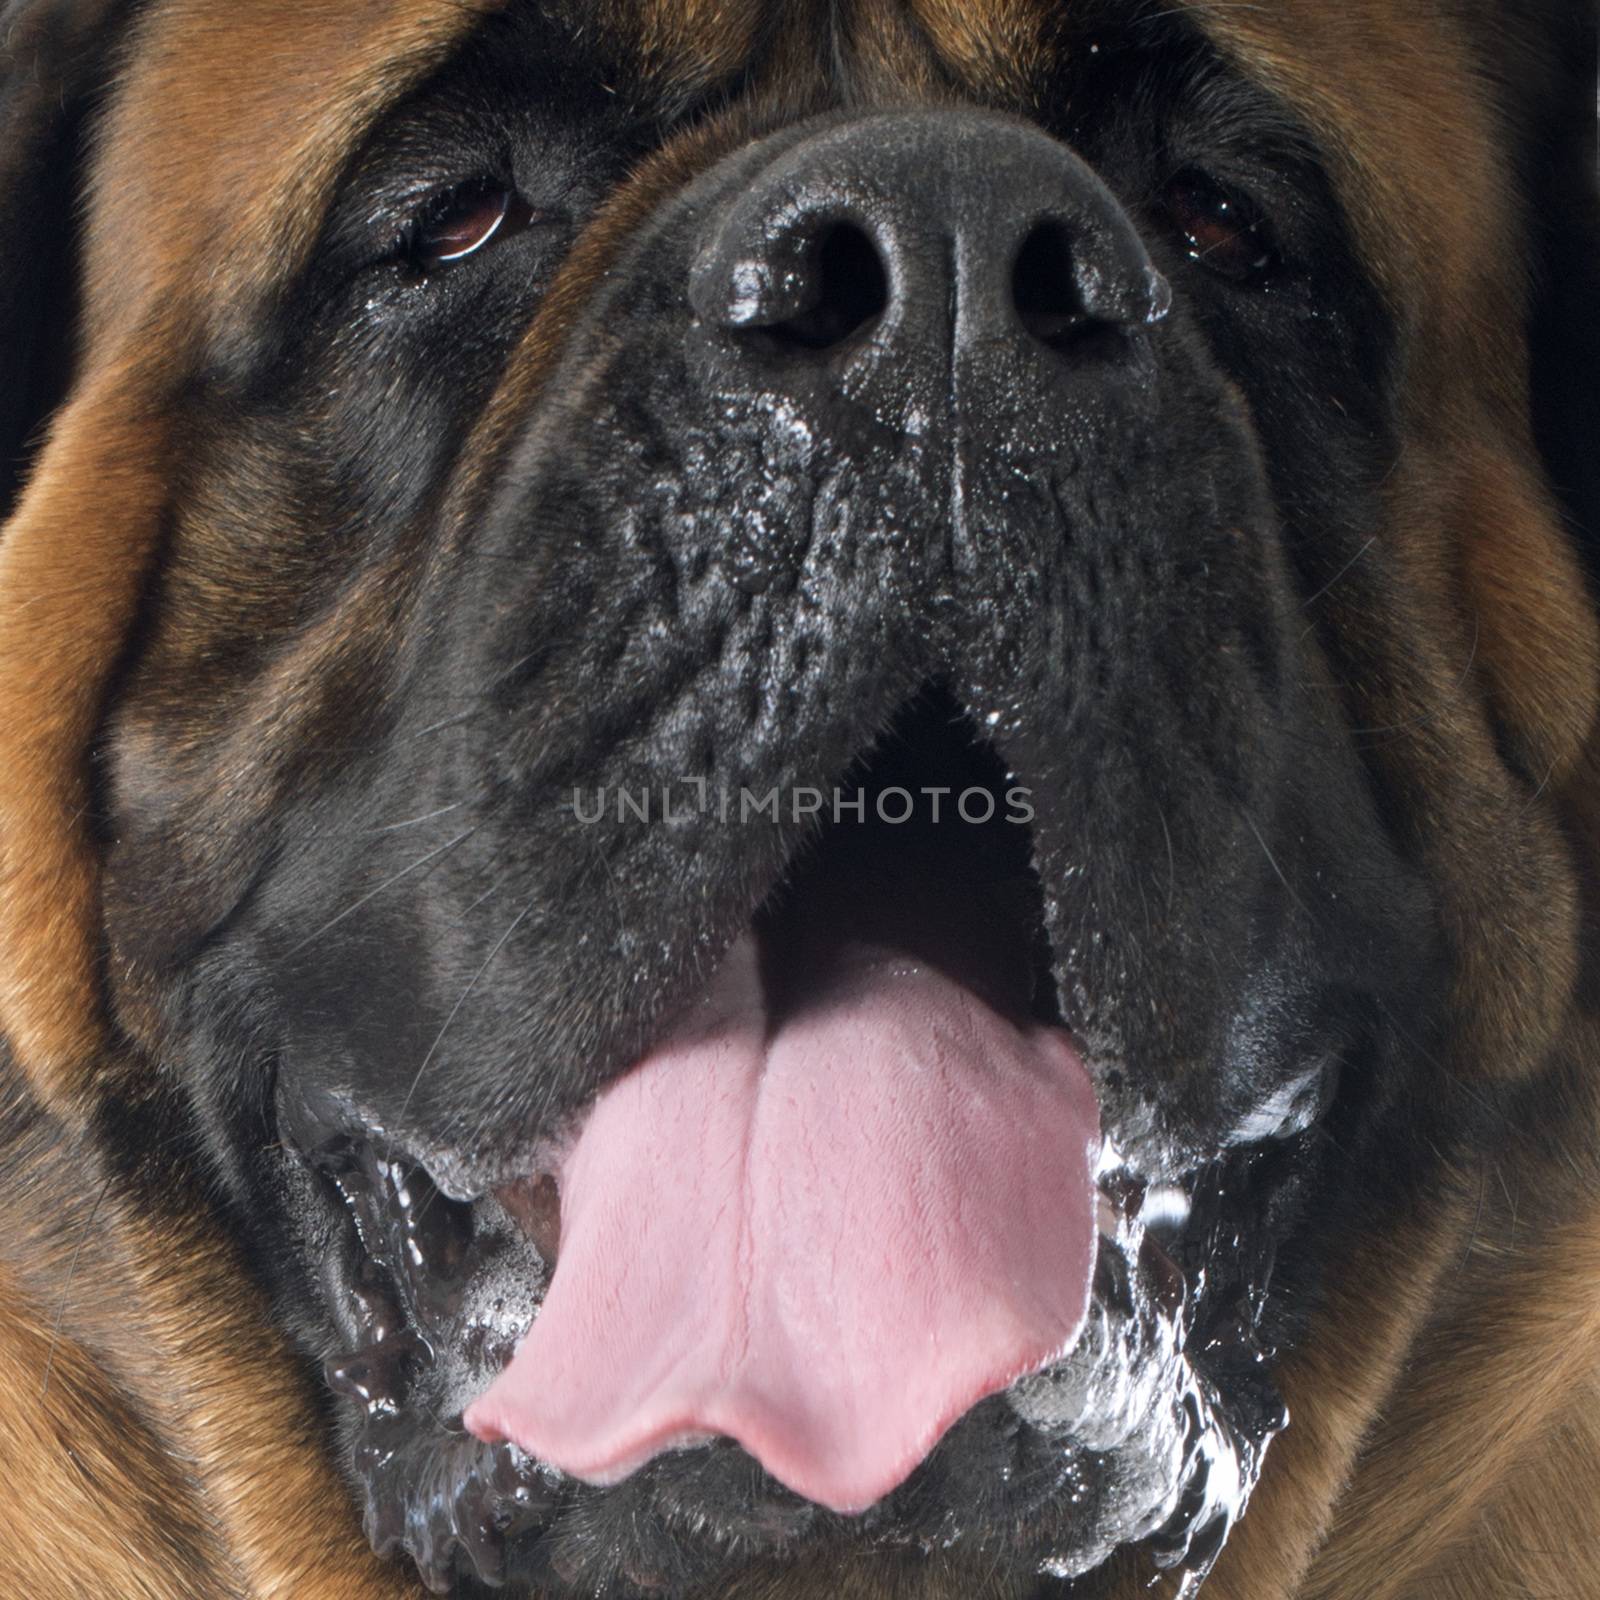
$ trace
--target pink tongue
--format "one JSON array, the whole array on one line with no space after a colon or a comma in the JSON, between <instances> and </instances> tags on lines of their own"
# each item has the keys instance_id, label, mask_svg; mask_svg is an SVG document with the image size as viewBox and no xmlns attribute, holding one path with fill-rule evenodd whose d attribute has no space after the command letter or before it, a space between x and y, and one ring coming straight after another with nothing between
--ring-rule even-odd
<instances>
[{"instance_id":1,"label":"pink tongue","mask_svg":"<svg viewBox=\"0 0 1600 1600\"><path fill-rule=\"evenodd\" d=\"M770 1038L753 939L732 950L706 999L670 1040L602 1095L563 1168L560 1259L544 1304L506 1371L466 1412L466 1426L483 1440L503 1439L587 1481L616 1482L661 1451L712 1435L730 1435L794 1492L844 1513L862 1510L904 1481L952 1423L980 1399L1050 1362L1071 1345L1085 1317L1094 1249L1098 1107L1081 1061L1060 1030L1014 1027L949 978L908 957L876 948L852 949L829 983Z\"/></svg>"}]
</instances>

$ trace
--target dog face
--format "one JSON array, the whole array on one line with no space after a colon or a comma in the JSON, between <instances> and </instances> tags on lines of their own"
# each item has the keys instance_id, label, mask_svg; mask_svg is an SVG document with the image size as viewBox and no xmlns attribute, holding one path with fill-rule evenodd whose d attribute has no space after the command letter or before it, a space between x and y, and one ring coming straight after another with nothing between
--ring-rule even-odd
<instances>
[{"instance_id":1,"label":"dog face","mask_svg":"<svg viewBox=\"0 0 1600 1600\"><path fill-rule=\"evenodd\" d=\"M1284 1421L1274 1358L1338 1334L1317 1312L1327 1260L1427 1183L1411 1152L1472 1137L1463 1107L1536 1069L1576 972L1576 863L1556 819L1594 710L1594 620L1530 432L1521 198L1506 125L1474 85L1489 35L1377 9L891 4L213 6L169 0L134 21L96 143L79 370L5 539L8 1035L49 1095L79 1105L105 1036L177 1101L285 1331L330 1384L333 1428L376 1549L407 1552L436 1590L487 1582L567 1594L715 1594L753 1568L793 1585L837 1561L943 1550L1012 1585L1095 1573L1123 1545L1198 1579L1209 1570Z\"/></svg>"}]
</instances>

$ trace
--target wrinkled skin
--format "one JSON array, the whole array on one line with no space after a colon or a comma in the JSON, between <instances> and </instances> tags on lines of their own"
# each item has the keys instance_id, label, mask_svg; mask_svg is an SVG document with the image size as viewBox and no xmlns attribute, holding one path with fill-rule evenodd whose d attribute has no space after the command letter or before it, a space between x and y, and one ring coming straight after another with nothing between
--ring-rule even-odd
<instances>
[{"instance_id":1,"label":"wrinkled skin","mask_svg":"<svg viewBox=\"0 0 1600 1600\"><path fill-rule=\"evenodd\" d=\"M319 249L275 316L209 367L191 402L189 480L108 741L109 925L121 969L135 974L286 1328L332 1376L345 1459L379 1549L405 1548L437 1587L506 1579L569 1594L711 1594L753 1558L802 1561L819 1548L971 1546L1008 1570L1076 1580L1130 1540L1203 1573L1282 1421L1261 1360L1296 1337L1341 1192L1324 1164L1330 1126L1347 1153L1379 1135L1401 1014L1414 1041L1437 1026L1444 977L1432 894L1336 688L1350 667L1305 608L1368 544L1396 446L1390 329L1305 130L1181 24L1099 31L1095 56L1067 48L1043 106L881 112L820 67L783 109L755 86L684 106L545 15L488 21L456 59L372 132L331 202ZM1194 1210L1151 1250L1135 1209L1104 1240L1090 1335L1072 1362L972 1412L904 1488L860 1520L805 1506L729 1444L665 1457L620 1487L594 1491L460 1436L458 1411L510 1355L549 1263L491 1190L539 1172L549 1145L687 1002L752 916L773 916L814 825L700 815L680 826L577 822L573 791L938 783L965 771L1032 792L1030 828L838 844L866 901L887 858L969 885L1027 884L1016 926L1026 1013L1065 1024L1084 1045L1123 1182L1187 1188ZM889 283L860 329L819 353L736 325L715 248L786 158L846 190L856 169L885 182L860 215L892 243ZM989 316L1016 287L992 242L1012 213L956 156L992 142L1000 172L1058 159L1090 217L1039 270L1067 278L1098 228L1134 241L1101 263L1129 298L1077 340ZM1258 195L1277 237L1270 276L1238 282L1196 259L1163 198L1170 176L1203 167ZM535 222L435 273L389 241L424 194L487 174L523 196ZM600 209L653 148L688 138L693 155L634 181L626 229ZM971 243L996 288L940 255L946 234Z\"/></svg>"}]
</instances>

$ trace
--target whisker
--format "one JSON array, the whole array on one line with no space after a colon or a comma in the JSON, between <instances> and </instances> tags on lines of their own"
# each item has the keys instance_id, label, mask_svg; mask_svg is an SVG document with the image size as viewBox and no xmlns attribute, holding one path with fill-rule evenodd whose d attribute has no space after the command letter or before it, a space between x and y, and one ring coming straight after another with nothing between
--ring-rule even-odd
<instances>
[{"instance_id":1,"label":"whisker","mask_svg":"<svg viewBox=\"0 0 1600 1600\"><path fill-rule=\"evenodd\" d=\"M373 899L411 874L444 856L478 832L480 828L476 825L416 860L378 885L317 929L300 940L285 953L285 958L291 957L359 910Z\"/></svg>"},{"instance_id":2,"label":"whisker","mask_svg":"<svg viewBox=\"0 0 1600 1600\"><path fill-rule=\"evenodd\" d=\"M530 899L498 939L464 989L449 1013L415 1074L399 1113L399 1120L403 1121L422 1078L435 1056L448 1030L502 949L532 910L535 902Z\"/></svg>"},{"instance_id":3,"label":"whisker","mask_svg":"<svg viewBox=\"0 0 1600 1600\"><path fill-rule=\"evenodd\" d=\"M109 1174L102 1184L76 1242L69 1264L69 1269L54 1319L39 1398L41 1402L47 1397L53 1372L54 1357L59 1343L62 1328L82 1250L92 1230L102 1203L111 1185L112 1179Z\"/></svg>"},{"instance_id":4,"label":"whisker","mask_svg":"<svg viewBox=\"0 0 1600 1600\"><path fill-rule=\"evenodd\" d=\"M460 809L467 802L462 800L422 815L397 822L375 826L364 831L374 834L381 834L399 831L420 825Z\"/></svg>"}]
</instances>

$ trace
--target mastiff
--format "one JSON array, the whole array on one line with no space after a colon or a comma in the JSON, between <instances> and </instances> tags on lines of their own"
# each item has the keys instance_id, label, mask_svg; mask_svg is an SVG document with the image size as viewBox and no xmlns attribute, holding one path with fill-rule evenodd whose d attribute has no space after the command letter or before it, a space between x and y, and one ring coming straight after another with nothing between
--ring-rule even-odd
<instances>
[{"instance_id":1,"label":"mastiff","mask_svg":"<svg viewBox=\"0 0 1600 1600\"><path fill-rule=\"evenodd\" d=\"M1589 565L1600 524L1594 22L1571 0L355 0L2 0L0 58L0 1589L31 1600L381 1600L431 1592L602 1600L1133 1600L1583 1600L1600 1595L1600 632Z\"/></svg>"}]
</instances>

